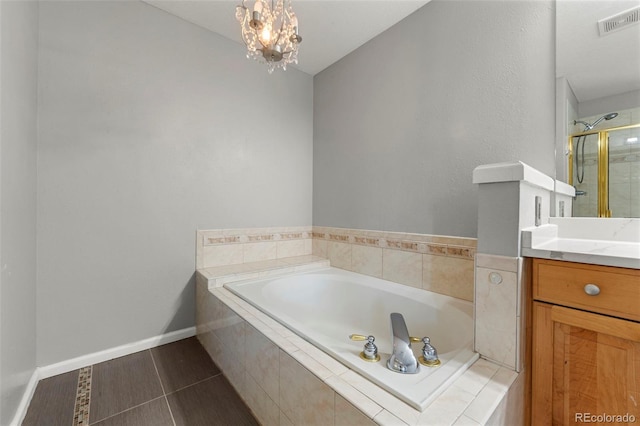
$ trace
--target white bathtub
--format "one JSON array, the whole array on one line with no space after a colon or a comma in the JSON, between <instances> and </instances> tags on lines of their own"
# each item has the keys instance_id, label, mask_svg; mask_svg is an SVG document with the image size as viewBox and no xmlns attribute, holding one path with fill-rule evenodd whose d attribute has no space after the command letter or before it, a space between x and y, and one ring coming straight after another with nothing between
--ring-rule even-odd
<instances>
[{"instance_id":1,"label":"white bathtub","mask_svg":"<svg viewBox=\"0 0 640 426\"><path fill-rule=\"evenodd\" d=\"M418 410L423 410L456 378L479 357L473 350L473 303L450 297L335 268L326 269L266 279L236 282L225 285L228 289L350 368L358 372ZM410 335L418 337L429 336L442 362L439 367L421 366L418 374L402 374L390 371L385 367L392 348L391 340L390 317L391 312L399 312L404 316ZM381 361L376 363L367 362L358 357L365 343L350 341L349 334L375 335ZM416 359L421 353L422 343L412 343Z\"/></svg>"}]
</instances>

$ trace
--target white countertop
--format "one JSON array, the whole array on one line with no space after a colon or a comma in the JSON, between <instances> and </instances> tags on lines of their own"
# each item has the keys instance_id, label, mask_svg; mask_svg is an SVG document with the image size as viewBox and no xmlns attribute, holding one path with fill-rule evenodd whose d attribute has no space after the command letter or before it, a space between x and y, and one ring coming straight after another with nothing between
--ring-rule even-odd
<instances>
[{"instance_id":1,"label":"white countertop","mask_svg":"<svg viewBox=\"0 0 640 426\"><path fill-rule=\"evenodd\" d=\"M523 229L522 234L522 256L559 260L590 264L640 269L640 219L550 218L550 224Z\"/></svg>"}]
</instances>

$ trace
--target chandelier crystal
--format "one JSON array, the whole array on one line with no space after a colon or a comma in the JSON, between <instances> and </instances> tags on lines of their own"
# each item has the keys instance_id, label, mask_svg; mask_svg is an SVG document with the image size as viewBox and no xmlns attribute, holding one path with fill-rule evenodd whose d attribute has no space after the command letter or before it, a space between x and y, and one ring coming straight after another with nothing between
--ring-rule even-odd
<instances>
[{"instance_id":1,"label":"chandelier crystal","mask_svg":"<svg viewBox=\"0 0 640 426\"><path fill-rule=\"evenodd\" d=\"M298 20L291 6L291 0L256 0L251 11L245 4L245 0L243 0L242 4L236 7L236 19L240 22L243 40L247 47L247 57L267 64L269 73L273 72L277 67L286 70L287 65L291 63L297 64L298 47L302 39L298 32Z\"/></svg>"}]
</instances>

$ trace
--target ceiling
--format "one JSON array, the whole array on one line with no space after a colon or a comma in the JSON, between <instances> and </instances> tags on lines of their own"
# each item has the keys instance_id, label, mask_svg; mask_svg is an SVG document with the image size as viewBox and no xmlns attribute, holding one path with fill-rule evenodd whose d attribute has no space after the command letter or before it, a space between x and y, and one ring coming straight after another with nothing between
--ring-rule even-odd
<instances>
[{"instance_id":1,"label":"ceiling","mask_svg":"<svg viewBox=\"0 0 640 426\"><path fill-rule=\"evenodd\" d=\"M636 23L616 32L612 32L602 37L599 36L598 21L639 6L640 0L631 1L627 0L557 0L556 5L556 75L566 77L580 103L582 102L636 90L640 90L640 24Z\"/></svg>"},{"instance_id":2,"label":"ceiling","mask_svg":"<svg viewBox=\"0 0 640 426\"><path fill-rule=\"evenodd\" d=\"M299 63L295 68L313 76L426 4L430 0L358 0L340 1L318 0L293 0L292 5L299 20L300 34L303 39L298 55ZM144 0L145 2L190 22L210 30L241 44L239 25L235 18L235 8L242 0ZM245 4L252 5L254 1L248 0Z\"/></svg>"}]
</instances>

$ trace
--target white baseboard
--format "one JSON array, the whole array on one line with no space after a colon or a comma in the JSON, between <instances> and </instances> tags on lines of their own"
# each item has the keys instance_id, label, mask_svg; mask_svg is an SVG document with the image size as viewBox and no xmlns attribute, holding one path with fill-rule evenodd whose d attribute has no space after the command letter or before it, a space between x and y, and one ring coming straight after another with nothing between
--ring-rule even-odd
<instances>
[{"instance_id":1,"label":"white baseboard","mask_svg":"<svg viewBox=\"0 0 640 426\"><path fill-rule=\"evenodd\" d=\"M196 335L196 327L190 327L184 329L171 332L112 348L78 357L42 367L37 367L30 379L13 421L10 425L15 426L20 425L23 421L39 380L68 372L91 365L159 346L165 344L170 343Z\"/></svg>"},{"instance_id":2,"label":"white baseboard","mask_svg":"<svg viewBox=\"0 0 640 426\"><path fill-rule=\"evenodd\" d=\"M186 338L194 336L196 332L195 326L171 332L153 337L97 352L85 355L61 362L38 368L41 380L46 378L105 361L155 347L165 344L170 343Z\"/></svg>"},{"instance_id":3,"label":"white baseboard","mask_svg":"<svg viewBox=\"0 0 640 426\"><path fill-rule=\"evenodd\" d=\"M30 379L24 392L15 415L13 421L11 422L11 426L17 426L21 424L26 414L28 407L35 392L36 387L39 380L39 372L37 367L32 374Z\"/></svg>"}]
</instances>

